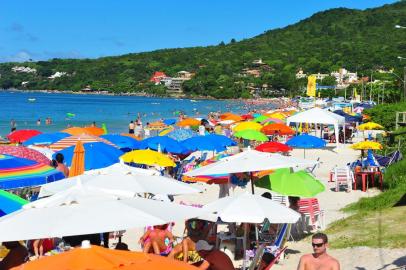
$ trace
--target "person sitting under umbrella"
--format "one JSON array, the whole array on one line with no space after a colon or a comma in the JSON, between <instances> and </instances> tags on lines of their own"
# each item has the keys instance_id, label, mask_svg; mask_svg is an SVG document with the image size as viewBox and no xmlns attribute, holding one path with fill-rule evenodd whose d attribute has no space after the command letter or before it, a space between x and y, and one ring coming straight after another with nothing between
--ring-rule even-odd
<instances>
[{"instance_id":1,"label":"person sitting under umbrella","mask_svg":"<svg viewBox=\"0 0 406 270\"><path fill-rule=\"evenodd\" d=\"M147 230L144 235L140 238L139 243L144 245L143 246L143 252L148 253L150 253L152 247L152 251L156 254L159 255L167 250L169 244L171 244L174 240L174 238L172 234L168 229L167 231L168 225L169 224L165 224L163 225L159 225L153 226L153 230ZM169 243L166 243L166 239L169 239Z\"/></svg>"},{"instance_id":2,"label":"person sitting under umbrella","mask_svg":"<svg viewBox=\"0 0 406 270\"><path fill-rule=\"evenodd\" d=\"M195 246L196 250L200 256L203 260L200 262L195 264L199 269L206 270L233 270L235 269L231 260L225 253L219 250L214 249L212 245L209 245L207 241L203 240L199 240Z\"/></svg>"}]
</instances>

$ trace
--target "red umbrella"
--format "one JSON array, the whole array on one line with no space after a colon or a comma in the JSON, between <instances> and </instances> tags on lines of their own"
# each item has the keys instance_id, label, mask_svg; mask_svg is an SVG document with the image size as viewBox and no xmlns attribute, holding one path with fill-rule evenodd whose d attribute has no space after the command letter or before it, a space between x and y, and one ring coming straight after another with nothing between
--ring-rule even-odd
<instances>
[{"instance_id":1,"label":"red umbrella","mask_svg":"<svg viewBox=\"0 0 406 270\"><path fill-rule=\"evenodd\" d=\"M284 144L277 142L266 142L268 143L264 143L256 147L255 149L262 152L272 152L270 153L279 152L288 152L292 150L292 148Z\"/></svg>"},{"instance_id":2,"label":"red umbrella","mask_svg":"<svg viewBox=\"0 0 406 270\"><path fill-rule=\"evenodd\" d=\"M22 146L0 146L0 154L4 154L27 159L35 161L39 163L49 165L50 161L46 156L39 152L35 150Z\"/></svg>"},{"instance_id":3,"label":"red umbrella","mask_svg":"<svg viewBox=\"0 0 406 270\"><path fill-rule=\"evenodd\" d=\"M6 136L12 143L21 143L29 139L34 136L41 134L42 134L42 132L35 130L19 130L12 132Z\"/></svg>"},{"instance_id":4,"label":"red umbrella","mask_svg":"<svg viewBox=\"0 0 406 270\"><path fill-rule=\"evenodd\" d=\"M240 116L245 120L255 119L254 118L251 114L245 114Z\"/></svg>"}]
</instances>

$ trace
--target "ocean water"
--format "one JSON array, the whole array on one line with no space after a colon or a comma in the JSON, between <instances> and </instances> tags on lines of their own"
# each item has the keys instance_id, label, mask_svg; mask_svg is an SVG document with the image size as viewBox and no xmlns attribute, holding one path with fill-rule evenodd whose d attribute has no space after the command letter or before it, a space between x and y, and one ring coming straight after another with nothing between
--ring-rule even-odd
<instances>
[{"instance_id":1,"label":"ocean water","mask_svg":"<svg viewBox=\"0 0 406 270\"><path fill-rule=\"evenodd\" d=\"M10 122L13 118L17 124L17 129L36 129L43 132L52 132L61 130L65 128L69 125L76 126L83 126L90 125L94 120L98 127L105 123L110 133L119 133L128 131L128 123L136 118L139 112L143 123L156 121L156 120L176 117L176 111L182 111L187 115L193 117L206 117L209 112L218 111L224 112L229 111L245 113L247 109L242 101L204 100L140 97L131 96L87 95L52 93L9 91L0 91L0 135L4 137L10 132ZM52 118L52 125L45 125L45 120L48 116ZM37 119L41 119L41 125L37 125ZM66 114L75 114L72 118ZM31 103L29 99L36 99Z\"/></svg>"}]
</instances>

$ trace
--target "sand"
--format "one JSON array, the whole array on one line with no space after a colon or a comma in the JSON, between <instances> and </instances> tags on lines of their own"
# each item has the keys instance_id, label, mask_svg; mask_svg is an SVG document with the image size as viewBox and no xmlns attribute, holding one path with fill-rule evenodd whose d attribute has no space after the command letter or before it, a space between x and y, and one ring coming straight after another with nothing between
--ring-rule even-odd
<instances>
[{"instance_id":1,"label":"sand","mask_svg":"<svg viewBox=\"0 0 406 270\"><path fill-rule=\"evenodd\" d=\"M306 159L315 160L320 157L321 164L314 171L316 177L322 181L326 186L326 191L317 196L321 207L325 212L325 222L327 226L334 221L346 217L346 214L339 210L346 205L358 201L361 197L365 197L377 195L380 191L376 189L369 189L368 192L352 191L348 193L343 191L339 192L332 191L334 183L328 183L329 173L335 166L344 166L349 162L356 160L361 152L350 149L348 145L342 146L335 148L335 145L329 144L327 149L310 149L306 150ZM337 249L332 249L328 252L340 261L341 269L391 269L406 263L406 249L377 249L365 247L355 247L357 248ZM279 264L275 265L273 269L296 269L300 257L304 254L312 252L309 239L295 242L291 241L287 243L290 253L286 259L282 260ZM219 189L217 185L212 185L198 184L206 190L201 194L176 196L175 202L185 201L184 202L203 204L216 200L218 196ZM141 250L137 242L143 231L142 229L128 230L122 240L128 244L131 250ZM179 221L176 225L173 232L175 236L182 236L184 228L183 221ZM294 149L291 154L295 157L299 157L303 158L303 150L298 149ZM248 188L237 188L232 192L236 194L251 190ZM255 189L259 194L264 191L259 188ZM240 265L242 261L237 261L234 265Z\"/></svg>"}]
</instances>

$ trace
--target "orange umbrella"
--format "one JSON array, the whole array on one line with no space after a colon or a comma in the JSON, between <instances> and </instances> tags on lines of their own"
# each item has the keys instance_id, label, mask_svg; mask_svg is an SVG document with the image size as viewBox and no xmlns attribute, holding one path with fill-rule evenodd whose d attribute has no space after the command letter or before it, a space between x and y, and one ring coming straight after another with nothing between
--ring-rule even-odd
<instances>
[{"instance_id":1,"label":"orange umbrella","mask_svg":"<svg viewBox=\"0 0 406 270\"><path fill-rule=\"evenodd\" d=\"M149 128L153 130L159 130L164 129L168 126L166 124L160 121L155 121L157 122L153 122L149 124Z\"/></svg>"},{"instance_id":2,"label":"orange umbrella","mask_svg":"<svg viewBox=\"0 0 406 270\"><path fill-rule=\"evenodd\" d=\"M181 127L192 126L199 126L201 122L202 121L192 118L187 118L177 123L176 125Z\"/></svg>"},{"instance_id":3,"label":"orange umbrella","mask_svg":"<svg viewBox=\"0 0 406 270\"><path fill-rule=\"evenodd\" d=\"M235 115L235 114L228 112L226 113L224 113L220 115L220 119L222 119L222 120L228 117L228 116Z\"/></svg>"},{"instance_id":4,"label":"orange umbrella","mask_svg":"<svg viewBox=\"0 0 406 270\"><path fill-rule=\"evenodd\" d=\"M63 132L68 133L74 136L82 135L83 134L87 134L92 135L89 131L84 128L78 127L71 127L66 129L65 129L60 132Z\"/></svg>"},{"instance_id":5,"label":"orange umbrella","mask_svg":"<svg viewBox=\"0 0 406 270\"><path fill-rule=\"evenodd\" d=\"M193 270L198 268L176 260L172 260L165 257L140 252L136 252L108 249L96 246L92 246L88 248L77 248L57 255L46 257L26 263L18 267L12 268L14 270L35 270L52 269L75 270L113 270L117 269L124 270L148 270L155 269L178 270Z\"/></svg>"},{"instance_id":6,"label":"orange umbrella","mask_svg":"<svg viewBox=\"0 0 406 270\"><path fill-rule=\"evenodd\" d=\"M236 122L239 122L244 120L244 118L238 115L231 114L229 115L221 120L224 120L222 121L227 120L232 120Z\"/></svg>"},{"instance_id":7,"label":"orange umbrella","mask_svg":"<svg viewBox=\"0 0 406 270\"><path fill-rule=\"evenodd\" d=\"M97 127L84 127L86 128L82 128L84 129L90 134L96 136L100 136L105 134L105 130L103 128Z\"/></svg>"},{"instance_id":8,"label":"orange umbrella","mask_svg":"<svg viewBox=\"0 0 406 270\"><path fill-rule=\"evenodd\" d=\"M77 141L72 159L71 167L69 171L69 177L72 177L80 175L84 173L85 169L85 161L84 163L85 157L85 150L82 142L80 140L78 141Z\"/></svg>"},{"instance_id":9,"label":"orange umbrella","mask_svg":"<svg viewBox=\"0 0 406 270\"><path fill-rule=\"evenodd\" d=\"M80 135L67 137L60 140L54 143L49 146L51 150L55 151L59 151L68 147L75 145L79 139L82 143L97 142L103 142L110 145L118 148L118 147L109 141L99 137L87 134L82 134Z\"/></svg>"},{"instance_id":10,"label":"orange umbrella","mask_svg":"<svg viewBox=\"0 0 406 270\"><path fill-rule=\"evenodd\" d=\"M295 133L291 128L284 124L278 123L274 123L267 125L262 128L261 131L267 135L272 135L276 133L277 133L280 135L291 135Z\"/></svg>"}]
</instances>

